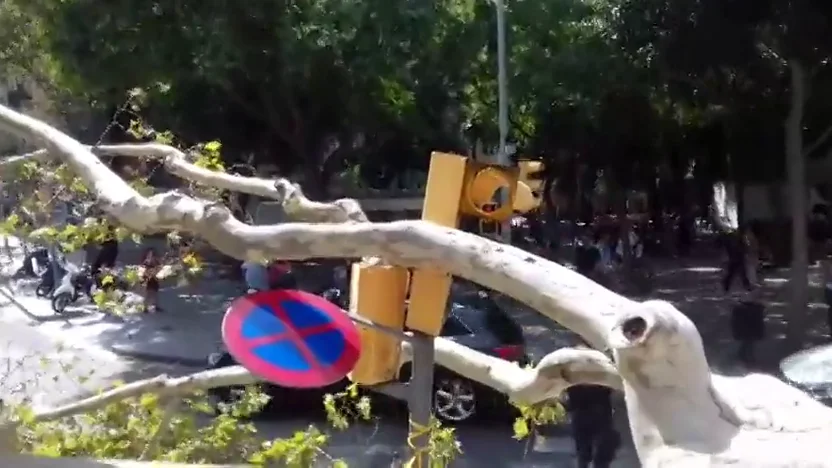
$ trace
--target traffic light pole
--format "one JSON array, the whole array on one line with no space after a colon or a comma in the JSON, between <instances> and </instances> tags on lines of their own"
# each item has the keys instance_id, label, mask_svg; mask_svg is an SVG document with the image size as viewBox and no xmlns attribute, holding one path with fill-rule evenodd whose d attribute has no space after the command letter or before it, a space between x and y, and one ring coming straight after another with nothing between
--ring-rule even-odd
<instances>
[{"instance_id":1,"label":"traffic light pole","mask_svg":"<svg viewBox=\"0 0 832 468\"><path fill-rule=\"evenodd\" d=\"M409 385L408 402L410 414L408 444L413 462L413 468L428 468L430 464L429 444L430 440L430 434L429 430L431 422L433 397L435 357L434 337L414 331L410 342L413 350L411 380Z\"/></svg>"},{"instance_id":2,"label":"traffic light pole","mask_svg":"<svg viewBox=\"0 0 832 468\"><path fill-rule=\"evenodd\" d=\"M409 274L396 266L353 265L350 310L364 312L364 316L377 324L408 331L402 338L411 344L411 378L407 386L407 398L410 414L408 445L412 462L409 466L416 468L428 468L431 464L429 449L430 445L434 391L435 337L440 335L445 318L453 277L442 269L428 267L416 268ZM461 216L471 216L497 223L510 218L514 210L519 184L520 167L510 168L500 164L486 164L453 154L432 152L421 219L439 226L453 229L458 228ZM396 380L401 348L399 339L384 337L377 325L375 331L363 330L361 336L362 344L375 351L362 356L351 373L351 379L356 383L367 386L383 385ZM491 209L497 191L506 197L506 203ZM502 144L505 152L504 134Z\"/></svg>"},{"instance_id":3,"label":"traffic light pole","mask_svg":"<svg viewBox=\"0 0 832 468\"><path fill-rule=\"evenodd\" d=\"M512 164L507 149L508 127L508 91L507 74L505 8L504 0L494 0L496 12L497 34L498 76L498 116L499 138L498 163L507 166ZM511 243L511 218L501 223L500 237L504 243ZM509 195L506 191L501 191L501 204L511 203Z\"/></svg>"}]
</instances>

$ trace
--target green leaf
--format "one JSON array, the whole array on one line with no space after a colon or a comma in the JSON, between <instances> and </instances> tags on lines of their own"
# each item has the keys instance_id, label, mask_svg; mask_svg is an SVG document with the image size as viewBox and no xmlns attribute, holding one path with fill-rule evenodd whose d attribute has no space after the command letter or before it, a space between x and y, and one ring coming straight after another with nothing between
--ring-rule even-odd
<instances>
[{"instance_id":1,"label":"green leaf","mask_svg":"<svg viewBox=\"0 0 832 468\"><path fill-rule=\"evenodd\" d=\"M514 421L513 426L514 438L518 440L522 440L528 437L530 432L527 420L521 417L519 417Z\"/></svg>"},{"instance_id":2,"label":"green leaf","mask_svg":"<svg viewBox=\"0 0 832 468\"><path fill-rule=\"evenodd\" d=\"M211 141L204 144L204 150L211 153L217 153L221 150L222 144L218 141Z\"/></svg>"}]
</instances>

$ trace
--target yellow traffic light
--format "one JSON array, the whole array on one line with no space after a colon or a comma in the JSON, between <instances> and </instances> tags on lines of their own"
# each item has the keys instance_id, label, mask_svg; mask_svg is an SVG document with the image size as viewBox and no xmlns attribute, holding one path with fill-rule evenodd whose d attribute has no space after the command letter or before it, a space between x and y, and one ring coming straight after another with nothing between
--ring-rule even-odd
<instances>
[{"instance_id":1,"label":"yellow traffic light","mask_svg":"<svg viewBox=\"0 0 832 468\"><path fill-rule=\"evenodd\" d=\"M534 192L542 191L545 183L544 178L545 164L541 161L521 160L523 161L518 161L519 175L519 179L523 182Z\"/></svg>"},{"instance_id":2,"label":"yellow traffic light","mask_svg":"<svg viewBox=\"0 0 832 468\"><path fill-rule=\"evenodd\" d=\"M459 215L467 215L494 221L503 221L510 218L514 212L511 205L517 189L518 168L481 163L462 156L444 153L432 152L423 210L423 218L445 226L456 227ZM483 207L493 204L501 190L507 192L510 203L506 206L501 206L492 211L485 211Z\"/></svg>"},{"instance_id":3,"label":"yellow traffic light","mask_svg":"<svg viewBox=\"0 0 832 468\"><path fill-rule=\"evenodd\" d=\"M489 237L500 235L502 226L501 223L485 219L481 219L478 221L479 235ZM484 211L492 211L497 209L497 205L494 203L483 207ZM520 188L518 184L518 189ZM519 189L518 194L519 196Z\"/></svg>"},{"instance_id":4,"label":"yellow traffic light","mask_svg":"<svg viewBox=\"0 0 832 468\"><path fill-rule=\"evenodd\" d=\"M460 208L461 213L492 221L503 221L510 218L513 214L513 202L516 197L518 172L516 168L490 165L469 161L465 176L464 195ZM493 209L494 203L498 198L500 191L507 191L509 203L500 205Z\"/></svg>"},{"instance_id":5,"label":"yellow traffic light","mask_svg":"<svg viewBox=\"0 0 832 468\"><path fill-rule=\"evenodd\" d=\"M377 324L401 330L405 321L405 306L409 275L408 269L399 267L355 263L352 267L350 301L350 309ZM352 381L364 385L373 385L391 381L396 378L399 370L401 342L395 337L378 330L359 325L362 349L359 359L349 376Z\"/></svg>"},{"instance_id":6,"label":"yellow traffic light","mask_svg":"<svg viewBox=\"0 0 832 468\"><path fill-rule=\"evenodd\" d=\"M523 213L536 209L541 204L542 198L541 192L544 188L545 184L545 164L541 161L533 161L526 160L518 162L519 174L519 179L516 194L513 205L514 210Z\"/></svg>"},{"instance_id":7,"label":"yellow traffic light","mask_svg":"<svg viewBox=\"0 0 832 468\"><path fill-rule=\"evenodd\" d=\"M431 158L421 219L456 229L461 215L473 216L481 220L500 222L510 218L514 210L512 205L517 189L518 169L481 163L462 156L444 153L433 152ZM408 328L433 336L438 335L444 322L446 306L452 280L451 276L440 270L419 268L412 273L409 305L405 323ZM508 191L509 204L495 207L494 201L501 190Z\"/></svg>"}]
</instances>

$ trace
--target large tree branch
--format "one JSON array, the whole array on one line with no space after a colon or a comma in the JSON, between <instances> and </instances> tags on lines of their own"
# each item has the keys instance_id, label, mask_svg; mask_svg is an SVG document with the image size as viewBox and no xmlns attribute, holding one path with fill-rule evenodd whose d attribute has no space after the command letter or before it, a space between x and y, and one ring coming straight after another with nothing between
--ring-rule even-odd
<instances>
[{"instance_id":1,"label":"large tree branch","mask_svg":"<svg viewBox=\"0 0 832 468\"><path fill-rule=\"evenodd\" d=\"M145 198L103 164L86 146L44 123L0 105L0 126L23 137L40 140L78 175L97 196L100 205L111 215L127 226L141 232L156 232L169 229L179 229L199 235L224 253L240 259L282 258L297 259L320 257L349 258L379 256L392 263L409 267L437 267L512 296L583 336L598 348L606 348L606 336L616 317L636 304L557 264L549 262L522 250L475 235L421 221L404 221L388 223L323 224L287 224L272 226L249 226L235 219L225 207L189 197L175 190ZM235 191L267 195L279 200L281 196L291 197L289 212L301 218L323 219L323 212L340 211L343 218L352 219L353 215L327 204L311 202L297 189L290 195L270 187L294 187L290 182L283 180L252 179L204 170L188 163L182 154L162 145L121 145L114 147L100 147L98 151L137 156L151 154L163 156L174 172L193 180Z\"/></svg>"},{"instance_id":2,"label":"large tree branch","mask_svg":"<svg viewBox=\"0 0 832 468\"><path fill-rule=\"evenodd\" d=\"M600 351L588 349L562 348L547 355L533 368L522 368L515 364L496 357L489 356L450 340L438 337L435 341L437 362L447 369L493 388L519 403L536 403L557 397L569 386L580 384L595 384L619 390L623 388L620 377L610 358ZM409 360L409 355L405 346L405 358Z\"/></svg>"},{"instance_id":3,"label":"large tree branch","mask_svg":"<svg viewBox=\"0 0 832 468\"><path fill-rule=\"evenodd\" d=\"M330 204L310 202L296 186L283 179L273 180L244 177L205 170L190 163L182 152L168 146L151 144L102 146L92 150L102 154L142 157L161 157L169 170L182 178L207 185L276 199L292 207L286 211L299 218L333 222L360 221L352 224L287 224L276 226L249 226L233 218L227 209L174 192L144 198L110 170L85 145L38 121L0 106L0 123L19 135L41 139L50 151L71 167L94 191L104 209L127 226L140 231L157 231L163 229L183 229L200 235L220 250L237 258L256 259L262 258L357 257L379 256L390 262L411 267L441 267L450 272L512 295L536 308L548 311L547 315L582 334L601 348L615 315L633 304L575 273L522 251L477 236L419 221L376 224L368 223L358 204L350 200L341 200ZM454 371L526 401L538 401L553 396L552 389L562 388L567 384L540 383L557 377L552 371L544 370L535 374L506 362L440 339L437 346L437 362ZM189 391L203 383L201 379L169 381L162 380L136 384L138 392L147 391L141 385L149 385L159 393ZM564 365L564 356L544 360L546 370ZM539 295L540 291L551 290L552 284L564 289L563 294ZM590 312L582 309L588 299L598 306ZM615 385L613 369L612 377L604 381Z\"/></svg>"},{"instance_id":4,"label":"large tree branch","mask_svg":"<svg viewBox=\"0 0 832 468\"><path fill-rule=\"evenodd\" d=\"M746 395L762 392L749 380L735 381L713 378L705 356L703 341L691 320L666 301L633 302L607 290L576 273L521 250L470 234L420 221L386 223L310 224L287 224L279 226L249 226L234 219L228 209L172 191L145 199L106 167L87 147L45 124L0 106L0 126L28 139L40 140L87 184L105 210L128 227L141 231L184 230L200 236L222 251L238 258L381 257L394 265L439 268L510 295L585 337L595 348L612 350L615 367L599 352L564 350L548 355L535 369L527 370L437 338L437 363L463 375L494 387L521 401L533 402L553 396L571 383L588 382L616 386L615 369L621 375L632 432L643 466L741 466L770 467L795 466L828 466L828 454L821 449L832 433L832 411L775 379L766 382L766 398L748 399ZM194 389L192 379L176 385L163 381L148 386L164 393L174 388ZM298 191L295 214L316 206L304 203ZM42 417L71 414L68 408L43 412ZM244 370L235 376L234 383L251 378ZM806 417L796 419L788 415L797 409ZM140 392L142 383L135 383L131 391ZM109 398L124 398L112 389ZM80 410L93 408L89 401Z\"/></svg>"},{"instance_id":5,"label":"large tree branch","mask_svg":"<svg viewBox=\"0 0 832 468\"><path fill-rule=\"evenodd\" d=\"M323 203L312 201L305 197L298 186L285 179L268 179L242 176L209 170L190 163L184 153L171 146L159 144L124 144L120 145L101 145L91 148L93 152L100 155L144 157L153 157L162 159L165 168L171 173L183 179L207 186L259 196L280 201L292 218L299 221L336 223L353 222L368 222L366 215L356 201L349 199L342 199L327 203Z\"/></svg>"},{"instance_id":6,"label":"large tree branch","mask_svg":"<svg viewBox=\"0 0 832 468\"><path fill-rule=\"evenodd\" d=\"M573 385L589 383L621 389L621 382L612 363L606 355L596 350L564 348L550 354L534 368L521 368L515 364L479 352L444 338L436 338L436 360L450 370L482 383L505 394L515 401L523 403L536 403L559 396L564 389ZM187 376L175 378L162 375L116 387L97 395L54 408L36 408L32 416L34 421L41 422L53 421L71 415L93 411L122 400L152 393L164 398L183 396L214 388L258 383L260 379L241 366L232 367L195 373ZM409 346L404 346L403 362L410 361Z\"/></svg>"}]
</instances>

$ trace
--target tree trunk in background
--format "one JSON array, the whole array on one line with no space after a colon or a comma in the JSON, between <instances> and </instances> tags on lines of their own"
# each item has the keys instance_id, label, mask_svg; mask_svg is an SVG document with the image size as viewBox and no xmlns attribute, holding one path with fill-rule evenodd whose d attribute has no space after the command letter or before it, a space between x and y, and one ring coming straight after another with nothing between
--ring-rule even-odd
<instances>
[{"instance_id":1,"label":"tree trunk in background","mask_svg":"<svg viewBox=\"0 0 832 468\"><path fill-rule=\"evenodd\" d=\"M628 191L620 187L616 187L615 196L615 202L616 216L619 221L619 237L622 253L622 259L624 271L630 271L633 265L632 248L630 241L629 233L632 227L628 213Z\"/></svg>"},{"instance_id":2,"label":"tree trunk in background","mask_svg":"<svg viewBox=\"0 0 832 468\"><path fill-rule=\"evenodd\" d=\"M790 309L788 319L787 344L792 350L801 346L808 323L808 302L809 298L808 277L807 222L807 192L805 176L805 162L803 154L802 121L806 99L806 79L804 67L798 62L794 60L789 62L791 77L791 104L789 113L785 123L785 132L787 167L789 189L790 209L792 216L792 256L790 286Z\"/></svg>"}]
</instances>

